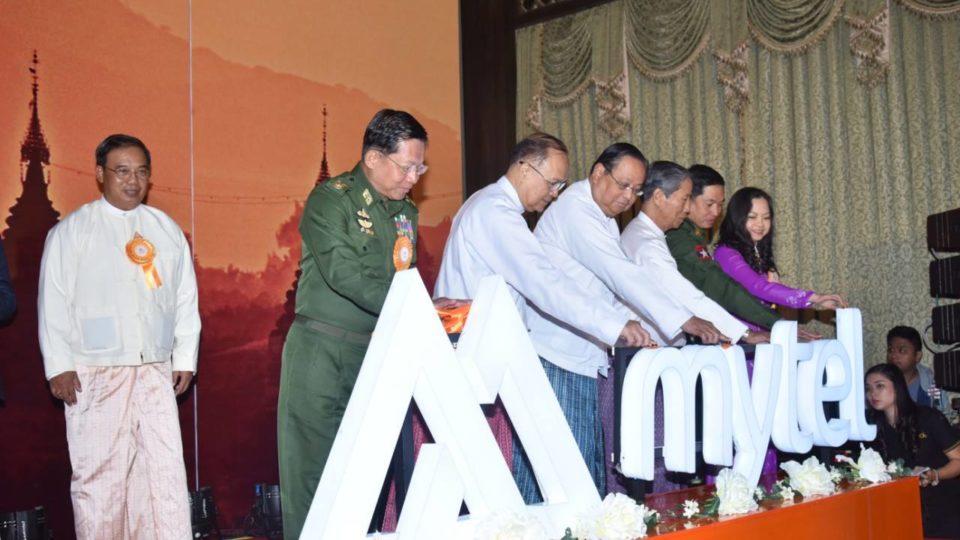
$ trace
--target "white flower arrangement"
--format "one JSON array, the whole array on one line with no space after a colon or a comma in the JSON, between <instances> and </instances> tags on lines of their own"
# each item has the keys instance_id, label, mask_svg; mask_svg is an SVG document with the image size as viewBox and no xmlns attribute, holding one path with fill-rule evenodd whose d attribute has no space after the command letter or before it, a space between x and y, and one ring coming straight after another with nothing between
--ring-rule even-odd
<instances>
[{"instance_id":1,"label":"white flower arrangement","mask_svg":"<svg viewBox=\"0 0 960 540\"><path fill-rule=\"evenodd\" d=\"M866 481L872 483L881 483L891 480L891 473L889 465L885 464L879 454L874 450L870 448L866 448L861 444L861 451L857 461L855 463L850 457L843 455L838 455L835 459L839 462L848 463L855 479Z\"/></svg>"},{"instance_id":2,"label":"white flower arrangement","mask_svg":"<svg viewBox=\"0 0 960 540\"><path fill-rule=\"evenodd\" d=\"M547 537L546 533L541 523L531 516L521 516L514 513L494 513L479 522L473 536L477 540L541 540Z\"/></svg>"},{"instance_id":3,"label":"white flower arrangement","mask_svg":"<svg viewBox=\"0 0 960 540\"><path fill-rule=\"evenodd\" d=\"M655 519L657 514L643 505L637 503L629 497L620 493L611 493L599 504L581 515L574 532L575 536L581 540L630 540L646 537L647 531L647 521Z\"/></svg>"},{"instance_id":4,"label":"white flower arrangement","mask_svg":"<svg viewBox=\"0 0 960 540\"><path fill-rule=\"evenodd\" d=\"M789 461L779 466L789 475L790 488L805 497L817 495L830 495L836 490L830 473L822 463L815 457L810 456L801 464L794 461Z\"/></svg>"},{"instance_id":5,"label":"white flower arrangement","mask_svg":"<svg viewBox=\"0 0 960 540\"><path fill-rule=\"evenodd\" d=\"M754 487L747 482L746 478L729 468L721 469L716 479L716 496L719 502L717 509L718 515L730 515L743 514L757 509L758 505L754 498Z\"/></svg>"}]
</instances>

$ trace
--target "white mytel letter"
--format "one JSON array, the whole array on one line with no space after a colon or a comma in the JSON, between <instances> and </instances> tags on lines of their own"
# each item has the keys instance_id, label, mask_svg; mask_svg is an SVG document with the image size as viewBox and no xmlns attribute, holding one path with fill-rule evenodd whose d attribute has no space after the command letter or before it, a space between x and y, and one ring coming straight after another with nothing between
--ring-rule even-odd
<instances>
[{"instance_id":1,"label":"white mytel letter","mask_svg":"<svg viewBox=\"0 0 960 540\"><path fill-rule=\"evenodd\" d=\"M798 345L796 331L797 323L793 321L777 321L771 331L771 344L779 345L783 366L780 377L778 394L779 398L775 414L772 438L778 449L788 452L807 453L812 447L812 433L801 431L798 423L797 402L797 375L798 363L808 360L812 349L808 344L805 348Z\"/></svg>"},{"instance_id":2,"label":"white mytel letter","mask_svg":"<svg viewBox=\"0 0 960 540\"><path fill-rule=\"evenodd\" d=\"M812 433L814 443L821 446L838 447L847 441L849 433L849 421L841 418L827 420L824 407L825 402L839 402L851 393L851 373L849 356L841 343L836 340L820 340L813 343L813 360L799 365L798 399L800 427Z\"/></svg>"},{"instance_id":3,"label":"white mytel letter","mask_svg":"<svg viewBox=\"0 0 960 540\"><path fill-rule=\"evenodd\" d=\"M733 404L733 433L736 449L733 469L745 477L752 486L759 482L767 449L771 436L782 364L779 346L765 344L756 346L752 384L748 379L746 362L743 351L740 347L730 347L724 351L731 373Z\"/></svg>"},{"instance_id":4,"label":"white mytel letter","mask_svg":"<svg viewBox=\"0 0 960 540\"><path fill-rule=\"evenodd\" d=\"M658 380L663 384L664 430L664 461L666 469L679 472L695 472L695 389L698 375L703 375L704 457L710 464L729 465L732 461L732 399L725 389L730 387L730 377L725 358L718 347L688 346L682 349L642 350L635 356L625 374L621 405L621 471L628 477L652 480L654 475L654 416L655 396Z\"/></svg>"},{"instance_id":5,"label":"white mytel letter","mask_svg":"<svg viewBox=\"0 0 960 540\"><path fill-rule=\"evenodd\" d=\"M840 403L840 417L850 421L849 428L849 439L859 441L872 441L876 436L876 426L867 423L865 416L864 375L863 344L862 317L859 309L853 308L837 310L837 340L843 345L847 352L850 364L852 390Z\"/></svg>"}]
</instances>

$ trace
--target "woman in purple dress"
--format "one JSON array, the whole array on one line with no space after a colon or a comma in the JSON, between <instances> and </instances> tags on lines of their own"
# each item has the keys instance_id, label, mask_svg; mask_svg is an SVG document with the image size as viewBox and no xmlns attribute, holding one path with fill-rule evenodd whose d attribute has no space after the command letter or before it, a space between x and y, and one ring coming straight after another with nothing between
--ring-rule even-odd
<instances>
[{"instance_id":1,"label":"woman in purple dress","mask_svg":"<svg viewBox=\"0 0 960 540\"><path fill-rule=\"evenodd\" d=\"M768 194L760 189L746 186L737 191L730 199L725 216L720 227L718 244L714 258L724 271L742 285L757 298L775 307L779 305L796 309L834 309L848 306L843 298L836 294L819 294L811 290L795 289L779 283L779 274L773 256L772 240L774 228L774 215L772 202Z\"/></svg>"}]
</instances>

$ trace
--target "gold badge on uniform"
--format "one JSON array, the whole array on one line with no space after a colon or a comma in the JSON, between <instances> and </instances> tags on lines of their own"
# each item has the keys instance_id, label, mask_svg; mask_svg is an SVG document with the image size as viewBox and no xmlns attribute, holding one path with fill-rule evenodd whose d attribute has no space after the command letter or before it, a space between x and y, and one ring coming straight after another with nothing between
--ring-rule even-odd
<instances>
[{"instance_id":1,"label":"gold badge on uniform","mask_svg":"<svg viewBox=\"0 0 960 540\"><path fill-rule=\"evenodd\" d=\"M347 188L348 187L346 183L339 179L338 179L333 182L333 187L338 190L343 190Z\"/></svg>"},{"instance_id":2,"label":"gold badge on uniform","mask_svg":"<svg viewBox=\"0 0 960 540\"><path fill-rule=\"evenodd\" d=\"M357 217L357 222L361 229L361 231L369 235L373 236L374 234L373 227L372 229L373 224L368 213L363 209L357 211L358 219Z\"/></svg>"},{"instance_id":3,"label":"gold badge on uniform","mask_svg":"<svg viewBox=\"0 0 960 540\"><path fill-rule=\"evenodd\" d=\"M147 287L151 289L159 288L162 284L159 274L153 264L155 258L156 252L153 244L144 238L139 233L135 233L134 238L125 245L125 252L130 260L141 267Z\"/></svg>"},{"instance_id":4,"label":"gold badge on uniform","mask_svg":"<svg viewBox=\"0 0 960 540\"><path fill-rule=\"evenodd\" d=\"M368 189L364 189L362 196L365 202L368 206L372 204L373 202L373 198L371 194Z\"/></svg>"}]
</instances>

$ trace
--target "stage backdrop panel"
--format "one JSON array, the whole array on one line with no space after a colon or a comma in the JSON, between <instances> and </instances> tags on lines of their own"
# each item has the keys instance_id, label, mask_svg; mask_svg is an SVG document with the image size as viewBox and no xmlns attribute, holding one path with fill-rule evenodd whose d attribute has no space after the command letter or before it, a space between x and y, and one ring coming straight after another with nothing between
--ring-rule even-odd
<instances>
[{"instance_id":1,"label":"stage backdrop panel","mask_svg":"<svg viewBox=\"0 0 960 540\"><path fill-rule=\"evenodd\" d=\"M0 373L8 400L0 409L0 428L5 442L0 448L0 510L45 506L58 539L73 537L68 462L61 405L48 396L36 336L36 284L43 238L56 221L99 195L94 176L93 148L107 133L126 132L140 136L152 150L155 171L148 202L170 214L186 232L194 247L204 326L196 388L180 403L189 486L211 485L221 513L220 528L236 528L251 506L255 482L277 483L276 400L283 338L290 322L300 247L297 226L305 198L316 183L353 167L359 157L363 129L374 112L385 107L409 110L426 126L430 137L427 159L430 168L412 195L422 212L418 259L426 284L432 288L451 218L461 201L461 160L457 8L419 0L404 3L374 2L358 6L348 2L300 3L282 10L253 2L166 2L103 0L79 3L42 1L0 3L0 167L0 229L11 263L20 309L13 323L0 330Z\"/></svg>"}]
</instances>

